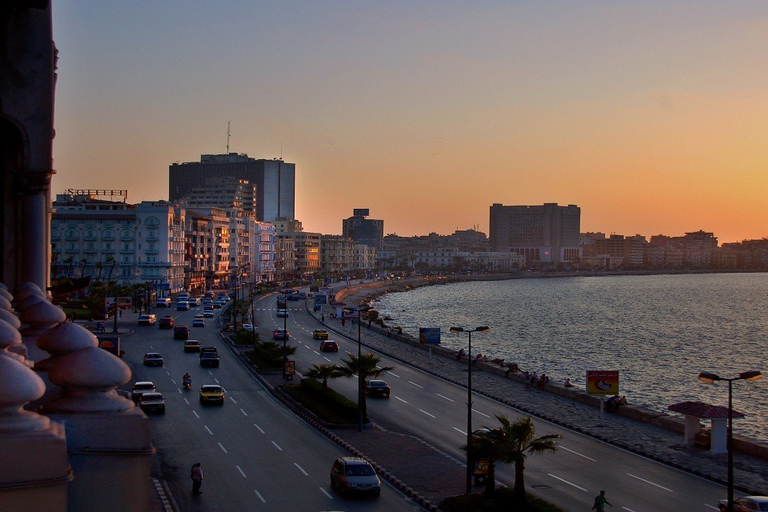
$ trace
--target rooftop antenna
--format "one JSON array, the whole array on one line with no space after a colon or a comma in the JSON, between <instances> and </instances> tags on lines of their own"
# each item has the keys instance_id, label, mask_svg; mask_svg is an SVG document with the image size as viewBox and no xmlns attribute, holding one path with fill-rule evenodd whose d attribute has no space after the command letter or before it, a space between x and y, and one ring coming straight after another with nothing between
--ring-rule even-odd
<instances>
[{"instance_id":1,"label":"rooftop antenna","mask_svg":"<svg viewBox=\"0 0 768 512\"><path fill-rule=\"evenodd\" d=\"M226 151L228 155L230 146L229 142L230 140L230 125L231 121L228 121L227 134L227 138Z\"/></svg>"},{"instance_id":2,"label":"rooftop antenna","mask_svg":"<svg viewBox=\"0 0 768 512\"><path fill-rule=\"evenodd\" d=\"M280 160L283 160L283 144L281 140L280 155Z\"/></svg>"}]
</instances>

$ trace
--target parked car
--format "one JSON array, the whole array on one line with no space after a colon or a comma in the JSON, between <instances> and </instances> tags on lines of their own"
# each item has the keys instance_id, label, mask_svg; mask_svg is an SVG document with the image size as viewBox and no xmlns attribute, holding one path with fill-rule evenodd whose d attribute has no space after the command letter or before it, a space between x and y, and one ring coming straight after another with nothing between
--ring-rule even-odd
<instances>
[{"instance_id":1,"label":"parked car","mask_svg":"<svg viewBox=\"0 0 768 512\"><path fill-rule=\"evenodd\" d=\"M212 306L210 310L206 309L203 314L203 317L206 318L212 318L214 317L214 313L212 308Z\"/></svg>"},{"instance_id":2,"label":"parked car","mask_svg":"<svg viewBox=\"0 0 768 512\"><path fill-rule=\"evenodd\" d=\"M140 397L138 401L139 407L147 414L155 413L162 414L165 412L165 400L162 394L158 392L145 392Z\"/></svg>"},{"instance_id":3,"label":"parked car","mask_svg":"<svg viewBox=\"0 0 768 512\"><path fill-rule=\"evenodd\" d=\"M159 324L159 328L164 329L170 329L174 327L174 317L169 315L167 315L161 318L160 317L158 324Z\"/></svg>"},{"instance_id":4,"label":"parked car","mask_svg":"<svg viewBox=\"0 0 768 512\"><path fill-rule=\"evenodd\" d=\"M351 493L360 494L367 494L379 497L381 489L381 482L372 465L364 459L357 457L341 457L335 460L331 468L330 479L331 487L337 489L343 494Z\"/></svg>"},{"instance_id":5,"label":"parked car","mask_svg":"<svg viewBox=\"0 0 768 512\"><path fill-rule=\"evenodd\" d=\"M326 330L322 329L315 329L313 332L313 337L314 339L323 340L327 340L329 336L328 332Z\"/></svg>"},{"instance_id":6,"label":"parked car","mask_svg":"<svg viewBox=\"0 0 768 512\"><path fill-rule=\"evenodd\" d=\"M149 381L136 381L131 391L131 397L133 401L137 403L142 394L148 392L155 392L156 388L153 382Z\"/></svg>"},{"instance_id":7,"label":"parked car","mask_svg":"<svg viewBox=\"0 0 768 512\"><path fill-rule=\"evenodd\" d=\"M205 327L205 321L203 317L199 318L196 317L193 321L192 326L195 327Z\"/></svg>"},{"instance_id":8,"label":"parked car","mask_svg":"<svg viewBox=\"0 0 768 512\"><path fill-rule=\"evenodd\" d=\"M286 341L290 338L290 333L286 330L280 329L276 329L273 333L273 340L281 341L286 340Z\"/></svg>"},{"instance_id":9,"label":"parked car","mask_svg":"<svg viewBox=\"0 0 768 512\"><path fill-rule=\"evenodd\" d=\"M201 387L199 393L200 404L213 403L224 404L225 397L223 389L221 386L217 385L206 384Z\"/></svg>"},{"instance_id":10,"label":"parked car","mask_svg":"<svg viewBox=\"0 0 768 512\"><path fill-rule=\"evenodd\" d=\"M200 344L198 340L189 340L189 339L184 342L184 352L187 353L195 353L200 351Z\"/></svg>"},{"instance_id":11,"label":"parked car","mask_svg":"<svg viewBox=\"0 0 768 512\"><path fill-rule=\"evenodd\" d=\"M157 320L156 314L146 314L138 316L138 326L150 326L155 324Z\"/></svg>"},{"instance_id":12,"label":"parked car","mask_svg":"<svg viewBox=\"0 0 768 512\"><path fill-rule=\"evenodd\" d=\"M217 347L208 346L204 347L201 347L200 352L199 360L202 367L219 367L220 363L220 357L216 348Z\"/></svg>"},{"instance_id":13,"label":"parked car","mask_svg":"<svg viewBox=\"0 0 768 512\"><path fill-rule=\"evenodd\" d=\"M745 512L768 511L768 496L746 496L735 500L734 498L733 507L734 512ZM718 502L718 509L722 512L727 511L728 501L729 500L725 499Z\"/></svg>"},{"instance_id":14,"label":"parked car","mask_svg":"<svg viewBox=\"0 0 768 512\"><path fill-rule=\"evenodd\" d=\"M244 323L240 325L243 330L251 331L254 331L254 325L249 323Z\"/></svg>"},{"instance_id":15,"label":"parked car","mask_svg":"<svg viewBox=\"0 0 768 512\"><path fill-rule=\"evenodd\" d=\"M144 366L164 366L164 360L161 354L154 352L148 352L144 354L143 361Z\"/></svg>"},{"instance_id":16,"label":"parked car","mask_svg":"<svg viewBox=\"0 0 768 512\"><path fill-rule=\"evenodd\" d=\"M366 396L376 397L376 396L380 397L389 398L391 392L390 388L386 382L382 380L370 380L366 381L365 390Z\"/></svg>"},{"instance_id":17,"label":"parked car","mask_svg":"<svg viewBox=\"0 0 768 512\"><path fill-rule=\"evenodd\" d=\"M320 351L325 352L338 352L339 348L338 344L334 341L330 340L325 340L320 343Z\"/></svg>"},{"instance_id":18,"label":"parked car","mask_svg":"<svg viewBox=\"0 0 768 512\"><path fill-rule=\"evenodd\" d=\"M184 339L184 340L188 339L190 330L188 329L190 328L185 325L181 325L179 326L175 326L174 329L174 339Z\"/></svg>"}]
</instances>

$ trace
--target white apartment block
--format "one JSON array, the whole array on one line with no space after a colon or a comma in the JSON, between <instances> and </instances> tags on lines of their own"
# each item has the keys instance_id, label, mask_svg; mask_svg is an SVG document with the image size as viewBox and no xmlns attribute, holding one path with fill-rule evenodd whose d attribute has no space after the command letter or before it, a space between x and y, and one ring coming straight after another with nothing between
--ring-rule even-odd
<instances>
[{"instance_id":1,"label":"white apartment block","mask_svg":"<svg viewBox=\"0 0 768 512\"><path fill-rule=\"evenodd\" d=\"M134 205L119 201L103 200L98 197L126 196L126 191L81 190L58 195L54 202L51 223L51 238L52 270L54 277L66 275L71 277L90 276L97 280L116 280L124 284L152 284L161 297L184 288L185 246L184 223L185 211L164 201L152 202L147 201Z\"/></svg>"}]
</instances>

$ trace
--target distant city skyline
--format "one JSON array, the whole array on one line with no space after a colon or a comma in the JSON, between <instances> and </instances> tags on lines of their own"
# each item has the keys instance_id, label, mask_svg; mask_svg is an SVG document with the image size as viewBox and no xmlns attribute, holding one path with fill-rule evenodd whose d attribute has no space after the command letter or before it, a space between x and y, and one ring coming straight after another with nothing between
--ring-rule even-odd
<instances>
[{"instance_id":1,"label":"distant city skyline","mask_svg":"<svg viewBox=\"0 0 768 512\"><path fill-rule=\"evenodd\" d=\"M490 205L576 204L582 209L581 232L679 236L700 230L714 233L721 243L768 237L768 152L765 148L768 68L760 65L768 40L768 3L753 1L698 3L679 1L645 4L632 2L552 4L539 2L411 3L225 2L221 4L156 3L143 0L124 4L54 1L54 38L59 51L52 192L73 188L128 188L130 201L167 199L168 167L175 162L196 161L201 154L237 152L259 159L283 158L296 165L296 216L308 231L338 234L350 210L365 205L374 217L385 221L385 233L409 236L433 232L444 234L474 227L488 234Z\"/></svg>"}]
</instances>

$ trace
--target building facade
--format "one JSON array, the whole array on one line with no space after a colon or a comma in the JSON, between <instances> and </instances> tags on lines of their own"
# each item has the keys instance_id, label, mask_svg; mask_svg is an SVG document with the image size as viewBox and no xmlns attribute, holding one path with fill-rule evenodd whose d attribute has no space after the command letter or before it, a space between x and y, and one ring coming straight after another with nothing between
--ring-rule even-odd
<instances>
[{"instance_id":1,"label":"building facade","mask_svg":"<svg viewBox=\"0 0 768 512\"><path fill-rule=\"evenodd\" d=\"M146 201L133 205L118 201L103 200L98 197L122 191L81 190L58 195L53 204L54 211L51 221L51 234L52 274L57 277L91 277L97 280L116 280L124 284L144 284L151 283L161 296L180 291L185 288L185 228L185 211L165 201L150 202Z\"/></svg>"},{"instance_id":2,"label":"building facade","mask_svg":"<svg viewBox=\"0 0 768 512\"><path fill-rule=\"evenodd\" d=\"M559 206L555 203L546 203L540 206L505 206L497 203L490 206L490 250L494 252L512 252L525 257L529 264L543 265L578 263L580 257L580 208L574 205Z\"/></svg>"},{"instance_id":3,"label":"building facade","mask_svg":"<svg viewBox=\"0 0 768 512\"><path fill-rule=\"evenodd\" d=\"M367 218L369 214L369 209L353 209L353 216L343 220L342 235L358 243L361 243L379 250L383 247L384 230L383 226L384 220L371 219Z\"/></svg>"},{"instance_id":4,"label":"building facade","mask_svg":"<svg viewBox=\"0 0 768 512\"><path fill-rule=\"evenodd\" d=\"M279 217L295 218L295 164L285 162L280 159L267 160L250 158L245 154L230 153L214 155L210 154L202 155L199 162L174 163L169 168L169 200L173 202L191 194L196 187L202 187L208 179L224 177L247 181L256 188L256 198L251 210L257 220L270 222Z\"/></svg>"}]
</instances>

